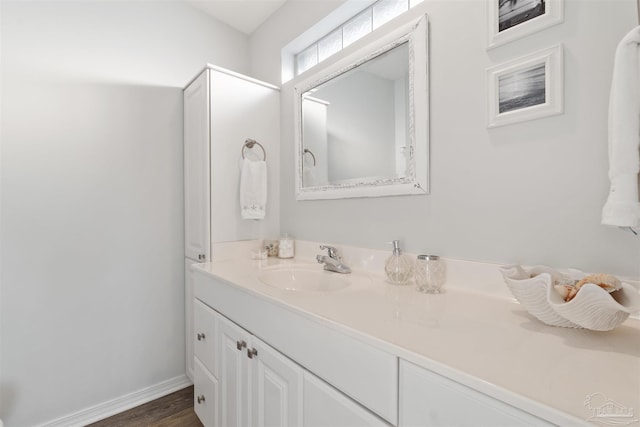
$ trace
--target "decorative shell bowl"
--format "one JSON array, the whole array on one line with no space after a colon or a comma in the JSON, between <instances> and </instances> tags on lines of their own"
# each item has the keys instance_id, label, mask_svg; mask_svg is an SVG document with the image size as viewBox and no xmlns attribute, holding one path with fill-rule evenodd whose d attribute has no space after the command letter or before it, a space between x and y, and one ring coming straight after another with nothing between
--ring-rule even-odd
<instances>
[{"instance_id":1,"label":"decorative shell bowl","mask_svg":"<svg viewBox=\"0 0 640 427\"><path fill-rule=\"evenodd\" d=\"M632 314L640 311L640 293L635 287L627 283L622 283L621 289L610 293L596 284L588 283L581 287L579 291L571 301L565 302L561 295L555 290L553 285L564 281L579 280L587 275L577 270L567 270L562 272L543 266L537 266L526 269L520 266L512 265L499 268L513 296L526 308L529 313L544 323L549 325L573 328L583 328L598 331L607 331L613 329L625 321Z\"/></svg>"}]
</instances>

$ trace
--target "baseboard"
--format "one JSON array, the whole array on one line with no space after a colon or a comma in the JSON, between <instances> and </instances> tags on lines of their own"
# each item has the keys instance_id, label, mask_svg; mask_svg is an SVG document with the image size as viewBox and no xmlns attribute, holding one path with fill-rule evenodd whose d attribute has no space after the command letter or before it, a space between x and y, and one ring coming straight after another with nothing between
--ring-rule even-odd
<instances>
[{"instance_id":1,"label":"baseboard","mask_svg":"<svg viewBox=\"0 0 640 427\"><path fill-rule=\"evenodd\" d=\"M182 389L194 383L185 375L181 375L146 388L79 411L46 423L40 425L39 427L60 427L83 426L106 418Z\"/></svg>"}]
</instances>

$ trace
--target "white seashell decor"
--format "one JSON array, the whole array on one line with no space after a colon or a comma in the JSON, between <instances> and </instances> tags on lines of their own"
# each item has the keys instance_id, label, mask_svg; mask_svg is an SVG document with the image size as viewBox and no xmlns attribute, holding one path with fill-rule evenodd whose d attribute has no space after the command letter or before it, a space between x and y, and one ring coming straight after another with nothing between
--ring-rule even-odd
<instances>
[{"instance_id":1,"label":"white seashell decor","mask_svg":"<svg viewBox=\"0 0 640 427\"><path fill-rule=\"evenodd\" d=\"M623 282L621 289L610 293L595 284L588 283L582 286L574 298L570 302L565 302L561 295L554 289L554 285L559 285L582 279L586 274L577 270L567 270L562 272L543 266L532 267L528 269L515 265L500 267L503 277L513 295L527 310L532 315L548 325L575 328L582 328L599 331L605 331L612 330L623 322L632 314L640 311L640 292L633 286Z\"/></svg>"}]
</instances>

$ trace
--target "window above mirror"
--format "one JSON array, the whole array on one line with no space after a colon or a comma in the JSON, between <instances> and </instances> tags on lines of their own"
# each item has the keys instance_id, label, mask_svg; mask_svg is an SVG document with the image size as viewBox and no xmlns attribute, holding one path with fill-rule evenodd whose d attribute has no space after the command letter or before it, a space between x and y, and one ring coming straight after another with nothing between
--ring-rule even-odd
<instances>
[{"instance_id":1,"label":"window above mirror","mask_svg":"<svg viewBox=\"0 0 640 427\"><path fill-rule=\"evenodd\" d=\"M424 0L378 0L346 21L339 24L332 30L295 54L295 76L300 74L323 61L371 32L392 19L407 11Z\"/></svg>"}]
</instances>

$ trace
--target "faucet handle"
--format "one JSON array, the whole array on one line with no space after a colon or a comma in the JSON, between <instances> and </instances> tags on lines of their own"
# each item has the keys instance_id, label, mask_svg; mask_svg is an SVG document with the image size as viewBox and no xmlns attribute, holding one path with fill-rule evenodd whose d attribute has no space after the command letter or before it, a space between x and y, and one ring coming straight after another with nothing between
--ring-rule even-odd
<instances>
[{"instance_id":1,"label":"faucet handle","mask_svg":"<svg viewBox=\"0 0 640 427\"><path fill-rule=\"evenodd\" d=\"M338 252L338 249L332 246L326 245L320 245L320 250L324 250L326 249L330 258L338 260L342 260Z\"/></svg>"}]
</instances>

